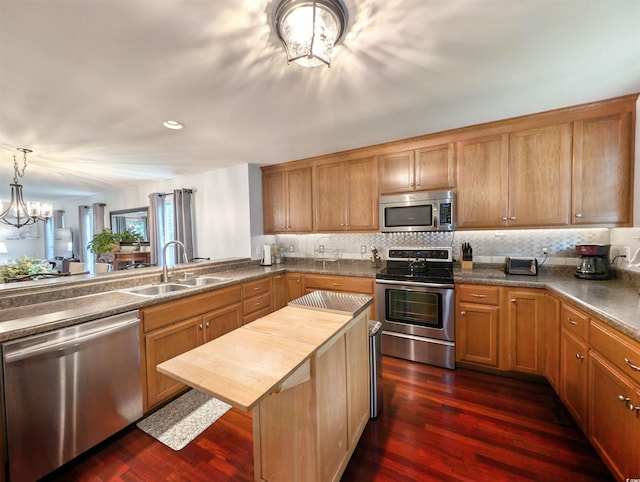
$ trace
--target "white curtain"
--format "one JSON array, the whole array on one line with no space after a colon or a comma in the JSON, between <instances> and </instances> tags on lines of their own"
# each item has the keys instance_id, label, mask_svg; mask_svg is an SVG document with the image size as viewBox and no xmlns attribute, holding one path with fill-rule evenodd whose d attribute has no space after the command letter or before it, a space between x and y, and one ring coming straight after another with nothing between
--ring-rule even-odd
<instances>
[{"instance_id":1,"label":"white curtain","mask_svg":"<svg viewBox=\"0 0 640 482\"><path fill-rule=\"evenodd\" d=\"M193 220L192 210L193 208L193 189L179 189L173 191L174 197L174 231L175 239L182 242L185 246L186 256L188 260L194 259L194 243ZM175 249L175 264L182 263L184 258L180 249Z\"/></svg>"}]
</instances>

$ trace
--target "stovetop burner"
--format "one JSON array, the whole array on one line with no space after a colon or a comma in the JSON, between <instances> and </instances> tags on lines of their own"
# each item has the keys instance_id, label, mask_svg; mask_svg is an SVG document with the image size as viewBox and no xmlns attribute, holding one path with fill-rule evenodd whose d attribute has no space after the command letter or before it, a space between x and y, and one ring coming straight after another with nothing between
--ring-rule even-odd
<instances>
[{"instance_id":1,"label":"stovetop burner","mask_svg":"<svg viewBox=\"0 0 640 482\"><path fill-rule=\"evenodd\" d=\"M387 267L376 275L376 279L407 281L427 283L453 284L452 248L437 248L389 248L387 254Z\"/></svg>"}]
</instances>

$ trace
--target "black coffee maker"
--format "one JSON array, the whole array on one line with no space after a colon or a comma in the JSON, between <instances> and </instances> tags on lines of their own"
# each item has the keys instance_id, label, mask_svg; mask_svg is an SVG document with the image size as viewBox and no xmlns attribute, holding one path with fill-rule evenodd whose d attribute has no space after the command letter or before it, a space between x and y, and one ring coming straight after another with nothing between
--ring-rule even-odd
<instances>
[{"instance_id":1,"label":"black coffee maker","mask_svg":"<svg viewBox=\"0 0 640 482\"><path fill-rule=\"evenodd\" d=\"M609 259L610 247L612 246L608 244L606 245L576 245L576 251L580 256L580 261L576 271L575 276L582 279L605 280L611 278L611 271Z\"/></svg>"}]
</instances>

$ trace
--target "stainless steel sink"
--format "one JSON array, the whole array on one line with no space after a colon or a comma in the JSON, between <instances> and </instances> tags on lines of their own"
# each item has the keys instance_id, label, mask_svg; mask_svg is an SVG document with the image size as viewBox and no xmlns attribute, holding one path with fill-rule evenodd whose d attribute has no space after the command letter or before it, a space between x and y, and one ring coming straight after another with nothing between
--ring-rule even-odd
<instances>
[{"instance_id":1,"label":"stainless steel sink","mask_svg":"<svg viewBox=\"0 0 640 482\"><path fill-rule=\"evenodd\" d=\"M208 276L204 276L200 277L177 282L178 284L191 287L204 286L221 283L226 281L230 281L232 278L227 278Z\"/></svg>"},{"instance_id":2,"label":"stainless steel sink","mask_svg":"<svg viewBox=\"0 0 640 482\"><path fill-rule=\"evenodd\" d=\"M165 284L160 284L156 285L146 286L124 290L126 292L131 294L135 294L143 296L153 296L184 290L190 287L185 285L173 283L169 283Z\"/></svg>"}]
</instances>

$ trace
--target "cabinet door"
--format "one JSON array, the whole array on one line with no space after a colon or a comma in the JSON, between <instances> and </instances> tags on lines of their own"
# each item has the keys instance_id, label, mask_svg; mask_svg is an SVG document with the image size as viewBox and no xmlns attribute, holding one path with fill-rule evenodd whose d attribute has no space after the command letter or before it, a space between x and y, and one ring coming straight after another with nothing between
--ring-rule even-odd
<instances>
[{"instance_id":1,"label":"cabinet door","mask_svg":"<svg viewBox=\"0 0 640 482\"><path fill-rule=\"evenodd\" d=\"M281 171L279 172L263 172L262 182L263 188L263 225L265 234L271 234L281 232L285 232L287 223L286 216L286 202L285 173Z\"/></svg>"},{"instance_id":2,"label":"cabinet door","mask_svg":"<svg viewBox=\"0 0 640 482\"><path fill-rule=\"evenodd\" d=\"M345 229L346 222L345 205L345 194L344 165L341 161L336 163L319 165L315 168L314 193L315 198L314 202L315 224L317 231L340 231Z\"/></svg>"},{"instance_id":3,"label":"cabinet door","mask_svg":"<svg viewBox=\"0 0 640 482\"><path fill-rule=\"evenodd\" d=\"M499 306L463 303L458 303L456 319L456 360L498 368L498 342Z\"/></svg>"},{"instance_id":4,"label":"cabinet door","mask_svg":"<svg viewBox=\"0 0 640 482\"><path fill-rule=\"evenodd\" d=\"M448 144L426 147L415 151L415 190L421 190L449 189L455 186L455 143L448 143Z\"/></svg>"},{"instance_id":5,"label":"cabinet door","mask_svg":"<svg viewBox=\"0 0 640 482\"><path fill-rule=\"evenodd\" d=\"M174 379L160 373L155 369L158 364L190 350L201 344L203 339L202 317L198 316L159 329L145 335L145 364L147 387L145 411L150 408L166 400L187 387Z\"/></svg>"},{"instance_id":6,"label":"cabinet door","mask_svg":"<svg viewBox=\"0 0 640 482\"><path fill-rule=\"evenodd\" d=\"M507 297L510 305L509 316L510 362L511 369L515 371L532 374L544 374L544 324L543 320L544 306L544 293L534 290L508 290Z\"/></svg>"},{"instance_id":7,"label":"cabinet door","mask_svg":"<svg viewBox=\"0 0 640 482\"><path fill-rule=\"evenodd\" d=\"M637 396L636 387L600 354L592 351L589 358L589 408L588 415L590 440L618 480L627 480L638 475L640 455L640 420L635 408L640 401Z\"/></svg>"},{"instance_id":8,"label":"cabinet door","mask_svg":"<svg viewBox=\"0 0 640 482\"><path fill-rule=\"evenodd\" d=\"M311 167L304 168L287 171L286 176L287 198L286 197L287 211L287 216L286 231L299 233L312 232L313 228L312 193L312 172Z\"/></svg>"},{"instance_id":9,"label":"cabinet door","mask_svg":"<svg viewBox=\"0 0 640 482\"><path fill-rule=\"evenodd\" d=\"M240 326L242 321L241 306L240 304L235 304L209 313L203 316L204 328L204 342L210 341L234 330Z\"/></svg>"},{"instance_id":10,"label":"cabinet door","mask_svg":"<svg viewBox=\"0 0 640 482\"><path fill-rule=\"evenodd\" d=\"M632 122L631 112L575 122L574 131L573 205L572 224L607 224L626 225L631 223L631 188L633 184L632 174L633 170L632 161L633 155L631 150Z\"/></svg>"},{"instance_id":11,"label":"cabinet door","mask_svg":"<svg viewBox=\"0 0 640 482\"><path fill-rule=\"evenodd\" d=\"M559 390L559 376L560 354L560 302L557 298L545 293L544 321L545 323L546 340L545 367L545 375L547 379L557 393Z\"/></svg>"},{"instance_id":12,"label":"cabinet door","mask_svg":"<svg viewBox=\"0 0 640 482\"><path fill-rule=\"evenodd\" d=\"M287 273L285 278L286 286L286 296L287 302L297 299L304 295L302 280L302 275L298 273Z\"/></svg>"},{"instance_id":13,"label":"cabinet door","mask_svg":"<svg viewBox=\"0 0 640 482\"><path fill-rule=\"evenodd\" d=\"M508 187L508 135L504 134L459 142L457 146L456 180L457 194L457 223L459 227L469 228L474 227L501 227L506 225L507 217Z\"/></svg>"},{"instance_id":14,"label":"cabinet door","mask_svg":"<svg viewBox=\"0 0 640 482\"><path fill-rule=\"evenodd\" d=\"M355 446L370 416L369 356L368 321L368 316L362 316L346 334L346 375L348 418L348 439L350 448Z\"/></svg>"},{"instance_id":15,"label":"cabinet door","mask_svg":"<svg viewBox=\"0 0 640 482\"><path fill-rule=\"evenodd\" d=\"M586 432L587 402L587 378L588 370L587 361L588 351L586 343L570 332L562 328L561 333L560 368L560 387L559 396L582 430Z\"/></svg>"},{"instance_id":16,"label":"cabinet door","mask_svg":"<svg viewBox=\"0 0 640 482\"><path fill-rule=\"evenodd\" d=\"M571 195L571 124L557 125L517 132L510 134L509 179L509 225L521 227L565 225L569 223L569 214Z\"/></svg>"},{"instance_id":17,"label":"cabinet door","mask_svg":"<svg viewBox=\"0 0 640 482\"><path fill-rule=\"evenodd\" d=\"M345 176L346 182L345 186L346 212L346 225L343 229L354 231L365 231L378 230L379 224L378 195L378 174L376 158L372 157L350 161L345 164Z\"/></svg>"},{"instance_id":18,"label":"cabinet door","mask_svg":"<svg viewBox=\"0 0 640 482\"><path fill-rule=\"evenodd\" d=\"M272 302L272 308L274 312L286 306L287 304L286 291L285 274L273 275L272 290L273 297Z\"/></svg>"},{"instance_id":19,"label":"cabinet door","mask_svg":"<svg viewBox=\"0 0 640 482\"><path fill-rule=\"evenodd\" d=\"M379 158L379 164L380 194L391 194L407 192L411 192L415 189L414 166L414 150L384 155Z\"/></svg>"}]
</instances>

